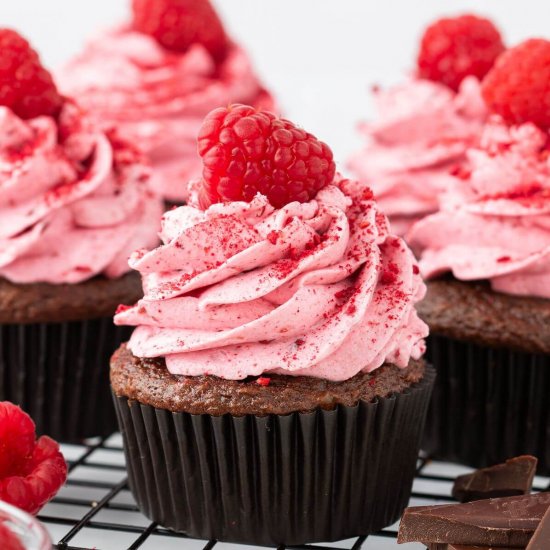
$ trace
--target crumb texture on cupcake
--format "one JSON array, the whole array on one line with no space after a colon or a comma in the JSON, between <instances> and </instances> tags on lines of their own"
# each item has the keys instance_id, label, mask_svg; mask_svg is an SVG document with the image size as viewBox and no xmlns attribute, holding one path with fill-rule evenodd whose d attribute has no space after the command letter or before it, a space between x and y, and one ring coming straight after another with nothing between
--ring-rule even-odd
<instances>
[{"instance_id":1,"label":"crumb texture on cupcake","mask_svg":"<svg viewBox=\"0 0 550 550\"><path fill-rule=\"evenodd\" d=\"M124 344L115 354L111 363L111 385L116 395L161 409L192 414L207 414L216 416L227 413L237 416L248 414L262 415L312 411L317 408L331 410L340 405L353 407L360 401L371 402L405 390L422 379L426 370L422 360L412 360L407 368L401 369L388 363L371 373L360 372L350 379L339 382L332 382L319 378L301 376L293 377L275 374L264 377L241 380L225 380L210 376L183 377L169 373L163 358L143 359L134 356Z\"/></svg>"},{"instance_id":2,"label":"crumb texture on cupcake","mask_svg":"<svg viewBox=\"0 0 550 550\"><path fill-rule=\"evenodd\" d=\"M519 296L492 292L488 283L456 281L449 277L428 282L426 299L419 303L417 307L421 317L430 327L432 333L463 341L475 342L481 345L510 348L531 353L543 353L550 354L550 302L538 298Z\"/></svg>"}]
</instances>

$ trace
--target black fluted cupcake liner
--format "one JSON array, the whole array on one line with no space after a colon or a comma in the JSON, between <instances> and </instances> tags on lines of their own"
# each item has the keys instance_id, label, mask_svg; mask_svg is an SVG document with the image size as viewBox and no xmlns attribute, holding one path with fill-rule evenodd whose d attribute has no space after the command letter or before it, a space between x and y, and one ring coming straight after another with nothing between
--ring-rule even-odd
<instances>
[{"instance_id":1,"label":"black fluted cupcake liner","mask_svg":"<svg viewBox=\"0 0 550 550\"><path fill-rule=\"evenodd\" d=\"M522 454L531 454L538 458L538 473L550 476L550 355L520 352L504 348L494 348L432 334L428 341L428 361L436 367L437 375L425 429L422 448L432 457L460 463L477 468L492 465Z\"/></svg>"},{"instance_id":2,"label":"black fluted cupcake liner","mask_svg":"<svg viewBox=\"0 0 550 550\"><path fill-rule=\"evenodd\" d=\"M89 437L110 435L117 429L116 415L112 403L109 381L109 359L116 348L130 336L130 327L115 327L111 317L96 319L54 323L0 325L0 400L9 400L21 406L35 421L38 434L46 434L60 441L77 441Z\"/></svg>"},{"instance_id":3,"label":"black fluted cupcake liner","mask_svg":"<svg viewBox=\"0 0 550 550\"><path fill-rule=\"evenodd\" d=\"M422 381L404 392L370 403L361 402L356 406L285 415L253 416L217 416L176 413L131 401L124 397L115 397L115 404L123 438L131 489L139 507L146 516L164 526L197 538L268 545L337 540L375 532L396 521L407 505L414 476L420 441L435 372L429 367Z\"/></svg>"}]
</instances>

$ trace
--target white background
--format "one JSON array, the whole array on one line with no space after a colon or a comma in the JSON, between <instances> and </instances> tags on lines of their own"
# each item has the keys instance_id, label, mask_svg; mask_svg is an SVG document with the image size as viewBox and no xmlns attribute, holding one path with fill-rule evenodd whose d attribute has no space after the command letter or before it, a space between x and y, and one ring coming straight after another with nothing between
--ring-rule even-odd
<instances>
[{"instance_id":1,"label":"white background","mask_svg":"<svg viewBox=\"0 0 550 550\"><path fill-rule=\"evenodd\" d=\"M287 116L330 144L341 164L350 152L360 146L360 139L355 130L355 123L369 115L368 89L373 84L386 84L398 81L414 64L419 35L426 24L438 16L475 10L494 19L500 27L509 45L531 36L550 36L550 3L546 0L231 0L215 0L232 35L247 47L265 81L276 94ZM23 33L39 51L48 67L53 68L60 65L78 51L85 39L100 28L124 20L130 0L0 0L0 26L11 26ZM79 542L102 546L110 540L94 534L94 539Z\"/></svg>"},{"instance_id":2,"label":"white background","mask_svg":"<svg viewBox=\"0 0 550 550\"><path fill-rule=\"evenodd\" d=\"M474 10L491 17L499 24L508 43L513 44L529 36L550 36L550 2L544 0L214 0L234 37L247 46L258 70L277 95L287 116L330 144L341 164L346 156L361 144L355 129L356 120L365 118L369 112L368 91L370 84L395 82L413 66L419 35L427 22L440 15L461 13ZM51 68L62 63L78 50L86 38L99 28L125 19L130 0L0 0L0 25L14 27L26 35L41 53L46 64Z\"/></svg>"}]
</instances>

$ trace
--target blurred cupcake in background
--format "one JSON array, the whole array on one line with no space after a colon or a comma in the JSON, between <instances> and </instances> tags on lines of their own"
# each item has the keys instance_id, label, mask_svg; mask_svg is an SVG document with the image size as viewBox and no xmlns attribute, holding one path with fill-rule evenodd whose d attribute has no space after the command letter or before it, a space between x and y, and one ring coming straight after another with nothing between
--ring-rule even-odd
<instances>
[{"instance_id":1,"label":"blurred cupcake in background","mask_svg":"<svg viewBox=\"0 0 550 550\"><path fill-rule=\"evenodd\" d=\"M467 148L477 143L488 111L480 95L480 82L504 48L500 33L489 20L472 15L463 16L438 20L427 28L422 38L415 73L406 81L388 89L373 88L376 120L359 126L367 141L366 145L349 160L348 167L361 180L371 187L382 209L389 217L395 231L403 236L415 221L438 210L440 197L450 184L453 174L459 174L465 169Z\"/></svg>"},{"instance_id":2,"label":"blurred cupcake in background","mask_svg":"<svg viewBox=\"0 0 550 550\"><path fill-rule=\"evenodd\" d=\"M426 292L414 257L404 241L390 232L387 220L367 190L355 195L356 188L337 174L330 148L291 122L245 105L216 109L207 116L199 136L199 149L204 164L203 179L191 194L191 204L167 212L163 218L160 247L136 252L130 263L142 276L146 296L132 307L121 308L114 322L137 327L128 343L120 347L111 360L111 380L128 464L130 485L140 509L155 522L199 538L272 545L337 540L375 532L399 518L409 498L423 425L435 373L422 359L427 327L418 317L414 306Z\"/></svg>"},{"instance_id":3,"label":"blurred cupcake in background","mask_svg":"<svg viewBox=\"0 0 550 550\"><path fill-rule=\"evenodd\" d=\"M153 189L169 201L180 203L187 199L187 182L200 175L201 165L196 149L196 138L203 118L213 108L235 102L242 102L273 109L273 100L254 72L248 54L229 37L209 0L132 0L132 18L128 23L102 33L90 41L83 50L56 75L61 90L75 97L107 127L114 125L123 137L148 155L154 168Z\"/></svg>"},{"instance_id":4,"label":"blurred cupcake in background","mask_svg":"<svg viewBox=\"0 0 550 550\"><path fill-rule=\"evenodd\" d=\"M550 407L547 395L550 382L550 41L534 38L503 53L482 83L482 94L493 115L483 130L479 146L467 151L469 170L457 178L442 201L441 211L418 222L408 234L409 243L419 255L421 272L429 279L427 298L419 305L421 314L431 329L429 354L438 374L424 446L434 456L475 466L486 466L520 454L532 454L539 459L539 473L550 474Z\"/></svg>"},{"instance_id":5,"label":"blurred cupcake in background","mask_svg":"<svg viewBox=\"0 0 550 550\"><path fill-rule=\"evenodd\" d=\"M114 133L104 134L75 103L59 94L50 76L27 41L12 30L0 29L0 397L18 404L35 418L39 434L47 433L59 439L77 439L88 436L110 434L116 427L110 400L106 368L110 354L125 337L124 332L112 325L111 317L121 299L138 299L141 295L140 280L127 268L127 259L136 246L155 246L163 203L148 187L149 170L138 152Z\"/></svg>"}]
</instances>

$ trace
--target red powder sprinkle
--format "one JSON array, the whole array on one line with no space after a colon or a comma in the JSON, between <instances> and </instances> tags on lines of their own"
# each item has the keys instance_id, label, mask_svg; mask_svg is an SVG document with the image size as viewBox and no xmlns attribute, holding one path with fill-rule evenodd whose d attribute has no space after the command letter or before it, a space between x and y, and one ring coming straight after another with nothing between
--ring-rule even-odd
<instances>
[{"instance_id":1,"label":"red powder sprinkle","mask_svg":"<svg viewBox=\"0 0 550 550\"><path fill-rule=\"evenodd\" d=\"M337 300L348 301L354 293L355 292L355 288L353 287L349 287L347 288L335 293L334 296Z\"/></svg>"},{"instance_id":2,"label":"red powder sprinkle","mask_svg":"<svg viewBox=\"0 0 550 550\"><path fill-rule=\"evenodd\" d=\"M392 284L396 282L399 273L399 269L397 265L393 262L389 262L386 268L382 274L380 278L381 284Z\"/></svg>"},{"instance_id":3,"label":"red powder sprinkle","mask_svg":"<svg viewBox=\"0 0 550 550\"><path fill-rule=\"evenodd\" d=\"M466 168L465 167L460 165L455 165L450 171L450 175L462 180L466 180L470 178L471 174L471 171Z\"/></svg>"},{"instance_id":4,"label":"red powder sprinkle","mask_svg":"<svg viewBox=\"0 0 550 550\"><path fill-rule=\"evenodd\" d=\"M371 188L370 187L366 187L363 189L362 198L362 199L366 201L373 200L374 198L374 194Z\"/></svg>"},{"instance_id":5,"label":"red powder sprinkle","mask_svg":"<svg viewBox=\"0 0 550 550\"><path fill-rule=\"evenodd\" d=\"M267 235L267 239L271 244L275 245L277 242L281 232L274 230Z\"/></svg>"},{"instance_id":6,"label":"red powder sprinkle","mask_svg":"<svg viewBox=\"0 0 550 550\"><path fill-rule=\"evenodd\" d=\"M132 308L134 306L123 305L125 304L120 304L117 308L115 314L118 314L128 310Z\"/></svg>"},{"instance_id":7,"label":"red powder sprinkle","mask_svg":"<svg viewBox=\"0 0 550 550\"><path fill-rule=\"evenodd\" d=\"M413 268L413 274L418 275L420 272L418 265L414 264L412 270Z\"/></svg>"},{"instance_id":8,"label":"red powder sprinkle","mask_svg":"<svg viewBox=\"0 0 550 550\"><path fill-rule=\"evenodd\" d=\"M300 338L296 340L295 343L297 346L301 346L305 344L305 340L301 338Z\"/></svg>"},{"instance_id":9,"label":"red powder sprinkle","mask_svg":"<svg viewBox=\"0 0 550 550\"><path fill-rule=\"evenodd\" d=\"M511 261L511 257L509 256L502 256L497 259L497 262L501 263L505 263Z\"/></svg>"},{"instance_id":10,"label":"red powder sprinkle","mask_svg":"<svg viewBox=\"0 0 550 550\"><path fill-rule=\"evenodd\" d=\"M75 266L74 269L74 271L82 273L88 273L92 272L92 269L90 267L86 266Z\"/></svg>"},{"instance_id":11,"label":"red powder sprinkle","mask_svg":"<svg viewBox=\"0 0 550 550\"><path fill-rule=\"evenodd\" d=\"M352 315L356 313L357 309L355 305L355 304L352 303L347 307L346 312L348 315Z\"/></svg>"},{"instance_id":12,"label":"red powder sprinkle","mask_svg":"<svg viewBox=\"0 0 550 550\"><path fill-rule=\"evenodd\" d=\"M259 377L258 379L257 377L256 383L260 385L265 387L269 385L271 380L269 377Z\"/></svg>"},{"instance_id":13,"label":"red powder sprinkle","mask_svg":"<svg viewBox=\"0 0 550 550\"><path fill-rule=\"evenodd\" d=\"M510 191L496 194L483 196L481 200L497 200L499 199L524 201L533 201L539 199L550 198L550 190L544 189L540 183L531 183L533 184L521 185Z\"/></svg>"}]
</instances>

